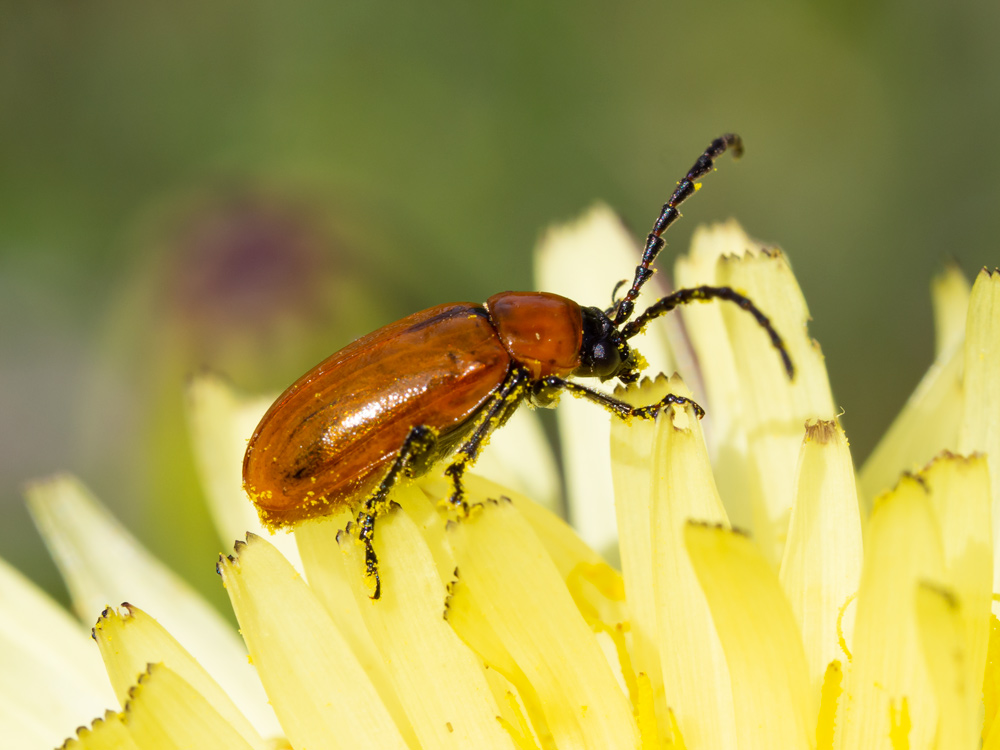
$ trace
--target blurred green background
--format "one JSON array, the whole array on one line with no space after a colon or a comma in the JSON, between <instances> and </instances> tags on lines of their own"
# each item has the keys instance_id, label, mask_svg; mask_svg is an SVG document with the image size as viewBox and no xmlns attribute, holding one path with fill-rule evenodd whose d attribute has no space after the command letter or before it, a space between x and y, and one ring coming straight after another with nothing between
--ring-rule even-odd
<instances>
[{"instance_id":1,"label":"blurred green background","mask_svg":"<svg viewBox=\"0 0 1000 750\"><path fill-rule=\"evenodd\" d=\"M543 228L602 200L619 210L638 236L644 235L674 183L711 138L730 129L744 135L748 155L737 166L725 161L670 234L665 267L699 223L736 216L752 235L786 248L806 294L857 460L866 455L930 362L932 326L927 284L949 257L970 272L998 261L1000 181L1000 3L932 1L696 3L382 3L93 0L85 4L39 0L0 8L0 554L56 592L56 575L21 503L24 481L63 469L75 472L154 550L219 602L223 593L211 568L219 547L200 503L185 432L182 386L188 374L208 366L247 391L276 390L356 335L423 306L532 286L530 253Z\"/></svg>"}]
</instances>

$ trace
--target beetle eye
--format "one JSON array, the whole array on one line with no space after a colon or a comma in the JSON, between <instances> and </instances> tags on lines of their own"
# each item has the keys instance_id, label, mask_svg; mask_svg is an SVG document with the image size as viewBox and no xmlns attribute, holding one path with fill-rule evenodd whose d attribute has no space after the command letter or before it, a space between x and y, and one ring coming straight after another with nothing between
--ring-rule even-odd
<instances>
[{"instance_id":1,"label":"beetle eye","mask_svg":"<svg viewBox=\"0 0 1000 750\"><path fill-rule=\"evenodd\" d=\"M599 341L592 346L590 352L591 368L594 374L600 377L610 377L618 367L621 361L617 349L609 346L607 341Z\"/></svg>"}]
</instances>

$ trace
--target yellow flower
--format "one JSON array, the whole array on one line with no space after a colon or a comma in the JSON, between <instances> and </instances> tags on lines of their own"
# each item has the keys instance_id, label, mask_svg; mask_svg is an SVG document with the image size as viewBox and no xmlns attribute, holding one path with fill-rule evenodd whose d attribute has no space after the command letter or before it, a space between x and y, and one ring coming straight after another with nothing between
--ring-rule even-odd
<instances>
[{"instance_id":1,"label":"yellow flower","mask_svg":"<svg viewBox=\"0 0 1000 750\"><path fill-rule=\"evenodd\" d=\"M558 410L568 457L570 512L590 546L552 513L517 490L553 498L551 462L526 409L493 440L478 468L487 476L469 476L468 494L481 505L468 521L450 522L436 507L449 485L437 474L395 491L396 508L378 521L377 544L384 598L371 602L363 581L364 551L345 529L350 514L301 525L293 535L250 536L217 565L245 640L127 535L72 479L56 479L32 488L31 504L85 622L112 600L137 603L103 611L93 632L114 692L103 690L78 628L13 572L0 566L0 712L11 747L46 748L82 719L117 705L65 746L73 748L558 748L898 750L1000 748L1000 626L991 614L1000 469L1000 273L981 272L972 289L952 270L934 287L939 342L935 364L855 481L855 471L818 347L805 331L809 312L782 253L761 247L732 223L701 231L674 271L678 285L733 285L759 303L785 338L798 372L791 382L754 320L723 303L687 307L675 321L647 333L639 347L656 370L680 368L688 379L658 377L621 392L623 398L648 404L667 391L694 396L709 409L703 422L689 408L671 407L655 421L618 422L567 398ZM225 539L259 527L240 487L240 454L264 402L243 402L218 380L200 379L191 388L192 431L217 526ZM549 237L539 265L545 288L601 304L605 288L574 288L572 278L545 282L545 268L566 268L567 247L580 265L590 251L606 260L634 251L617 222L601 209ZM620 553L621 574L594 551L615 539Z\"/></svg>"}]
</instances>

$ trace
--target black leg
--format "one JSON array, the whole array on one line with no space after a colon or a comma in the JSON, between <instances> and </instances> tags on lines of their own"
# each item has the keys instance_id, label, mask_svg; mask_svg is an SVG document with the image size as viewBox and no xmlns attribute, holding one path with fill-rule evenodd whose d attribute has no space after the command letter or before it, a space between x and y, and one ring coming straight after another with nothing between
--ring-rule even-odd
<instances>
[{"instance_id":1,"label":"black leg","mask_svg":"<svg viewBox=\"0 0 1000 750\"><path fill-rule=\"evenodd\" d=\"M650 405L638 407L634 407L627 403L574 382L554 376L550 376L534 383L534 391L557 390L564 390L575 396L584 398L604 407L620 418L625 420L634 417L653 419L662 409L671 404L690 404L699 418L704 416L704 409L691 399L673 394L668 394L659 401Z\"/></svg>"},{"instance_id":2,"label":"black leg","mask_svg":"<svg viewBox=\"0 0 1000 750\"><path fill-rule=\"evenodd\" d=\"M733 302L752 315L760 326L767 332L772 344L779 353L786 371L790 379L794 377L794 367L783 340L774 328L767 316L762 313L750 299L729 287L700 286L678 290L654 303L636 318L621 329L622 338L629 339L641 332L648 322L682 305L694 302L702 302L715 299Z\"/></svg>"},{"instance_id":3,"label":"black leg","mask_svg":"<svg viewBox=\"0 0 1000 750\"><path fill-rule=\"evenodd\" d=\"M635 276L631 287L618 306L614 320L615 328L620 327L632 314L640 289L654 272L650 267L665 243L661 236L666 230L680 215L678 207L697 190L695 182L714 168L714 160L719 157L728 150L732 150L735 159L741 156L743 151L742 141L737 134L725 134L711 143L680 182L668 201L663 206L660 214L647 238L640 265L636 269Z\"/></svg>"},{"instance_id":4,"label":"black leg","mask_svg":"<svg viewBox=\"0 0 1000 750\"><path fill-rule=\"evenodd\" d=\"M514 367L501 386L470 436L459 448L452 463L446 468L445 473L452 481L454 490L448 501L450 507L464 517L468 514L468 505L464 498L464 490L462 486L462 476L469 465L474 462L489 434L503 424L524 396L530 376L526 370Z\"/></svg>"},{"instance_id":5,"label":"black leg","mask_svg":"<svg viewBox=\"0 0 1000 750\"><path fill-rule=\"evenodd\" d=\"M388 494L401 476L406 474L409 467L420 462L423 457L434 448L437 440L437 432L426 426L415 426L408 434L393 464L376 490L366 500L358 514L357 520L360 541L365 545L365 575L374 579L374 590L371 598L376 600L380 598L381 585L378 569L378 559L373 547L374 526L375 518L386 511Z\"/></svg>"}]
</instances>

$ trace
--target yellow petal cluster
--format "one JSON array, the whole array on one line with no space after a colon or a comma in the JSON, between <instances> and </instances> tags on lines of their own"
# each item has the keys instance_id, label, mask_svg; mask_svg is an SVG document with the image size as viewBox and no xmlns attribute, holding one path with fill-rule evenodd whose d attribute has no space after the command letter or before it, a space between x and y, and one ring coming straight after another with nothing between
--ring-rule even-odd
<instances>
[{"instance_id":1,"label":"yellow petal cluster","mask_svg":"<svg viewBox=\"0 0 1000 750\"><path fill-rule=\"evenodd\" d=\"M266 539L240 494L238 458L263 402L241 400L216 379L202 378L190 390L192 432L214 515L223 535L250 533L217 563L243 640L135 542L73 479L59 478L32 488L31 504L85 622L101 612L93 631L112 689L97 685L82 632L6 567L0 565L0 653L23 646L0 678L0 714L16 747L42 748L54 742L37 685L49 689L50 719L64 737L73 722L108 711L65 743L66 748L295 748L421 748L753 750L1000 750L1000 623L992 615L1000 485L1000 273L981 272L970 289L952 269L934 287L938 342L935 364L857 477L818 345L807 336L808 310L783 253L752 241L733 223L702 230L674 272L679 285L731 285L760 303L786 341L798 373L789 381L763 331L744 313L723 303L684 308L685 338L646 333L642 353L668 358L686 377L657 377L618 392L629 402L650 404L667 392L692 396L709 409L703 421L689 407L671 406L655 420L604 420L596 439L577 403L568 403L572 471L580 471L571 508L598 547L615 527L620 573L552 512L515 489L469 475L472 516L459 522L438 509L449 485L439 473L399 488L375 531L384 595L372 603L364 579L364 551L349 528L351 513L301 525L292 535ZM539 266L564 269L559 252L624 242L618 222L599 209L577 226L553 234ZM518 433L521 450L540 455L547 451L530 421ZM552 481L520 473L515 485L545 493ZM545 473L552 459L535 457L536 473ZM626 276L627 266L599 278ZM503 458L489 472L503 477Z\"/></svg>"}]
</instances>

